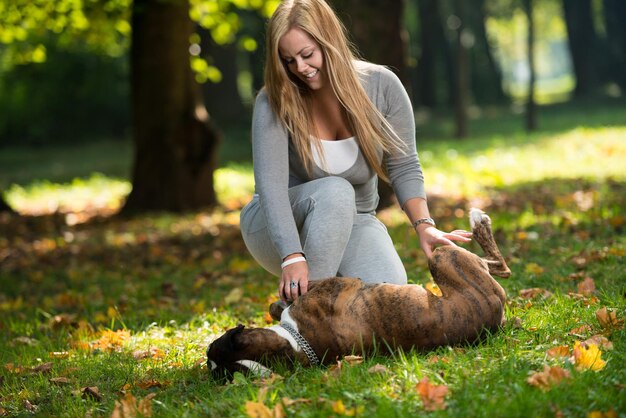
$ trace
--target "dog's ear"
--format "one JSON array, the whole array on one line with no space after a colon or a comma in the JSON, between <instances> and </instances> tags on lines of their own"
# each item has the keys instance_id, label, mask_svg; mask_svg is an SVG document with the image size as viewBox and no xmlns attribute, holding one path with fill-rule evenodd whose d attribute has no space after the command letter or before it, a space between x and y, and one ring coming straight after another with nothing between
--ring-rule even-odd
<instances>
[{"instance_id":1,"label":"dog's ear","mask_svg":"<svg viewBox=\"0 0 626 418\"><path fill-rule=\"evenodd\" d=\"M239 324L238 326L228 331L225 335L226 343L230 350L232 352L240 350L242 346L240 339L242 332L245 328L243 324Z\"/></svg>"}]
</instances>

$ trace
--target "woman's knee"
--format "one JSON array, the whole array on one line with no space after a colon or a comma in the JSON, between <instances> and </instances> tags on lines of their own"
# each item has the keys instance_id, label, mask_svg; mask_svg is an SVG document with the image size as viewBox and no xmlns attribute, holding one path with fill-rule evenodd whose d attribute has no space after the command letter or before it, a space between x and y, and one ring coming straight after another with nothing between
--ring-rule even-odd
<instances>
[{"instance_id":1,"label":"woman's knee","mask_svg":"<svg viewBox=\"0 0 626 418\"><path fill-rule=\"evenodd\" d=\"M317 205L321 204L330 206L334 209L344 209L351 213L356 213L355 193L354 188L346 179L335 176L330 176L318 180L319 182L317 191L313 197Z\"/></svg>"}]
</instances>

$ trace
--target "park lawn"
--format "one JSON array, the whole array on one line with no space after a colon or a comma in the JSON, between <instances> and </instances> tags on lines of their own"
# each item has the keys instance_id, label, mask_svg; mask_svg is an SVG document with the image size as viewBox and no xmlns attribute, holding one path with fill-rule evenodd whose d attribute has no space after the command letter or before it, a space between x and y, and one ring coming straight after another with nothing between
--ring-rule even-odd
<instances>
[{"instance_id":1,"label":"park lawn","mask_svg":"<svg viewBox=\"0 0 626 418\"><path fill-rule=\"evenodd\" d=\"M179 215L153 214L130 219L90 216L114 211L128 189L127 180L118 174L93 176L61 185L43 182L19 184L8 189L7 199L24 213L44 213L46 205L68 213L36 217L3 217L0 222L0 416L111 416L118 412L158 416L382 416L613 416L626 414L626 334L623 321L626 317L625 228L626 220L626 127L620 124L624 109L597 109L601 122L584 124L578 115L553 128L528 136L508 124L498 133L488 132L489 118L484 123L485 132L461 143L442 137L420 144L429 187L431 212L443 229L467 228L467 208L478 205L491 215L497 240L514 274L501 282L509 295L504 329L477 344L446 347L428 353L406 352L394 356L338 359L335 366L308 369L277 364L270 379L256 379L237 375L233 383L225 385L212 381L207 372L204 355L208 343L234 325L269 326L266 308L275 298L276 280L259 268L246 252L238 230L238 210L252 192L250 165L231 165L216 174L222 209ZM413 282L433 288L416 238L397 207L381 212ZM577 345L595 337L584 349Z\"/></svg>"}]
</instances>

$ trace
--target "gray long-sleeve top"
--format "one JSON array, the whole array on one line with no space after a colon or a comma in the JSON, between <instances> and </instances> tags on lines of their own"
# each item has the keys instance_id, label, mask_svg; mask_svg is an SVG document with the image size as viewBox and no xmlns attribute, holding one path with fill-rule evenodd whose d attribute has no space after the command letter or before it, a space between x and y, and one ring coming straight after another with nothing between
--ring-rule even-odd
<instances>
[{"instance_id":1,"label":"gray long-sleeve top","mask_svg":"<svg viewBox=\"0 0 626 418\"><path fill-rule=\"evenodd\" d=\"M272 111L266 92L262 90L257 97L254 108L252 126L253 161L255 181L255 190L267 222L272 241L281 258L293 253L303 252L293 215L288 194L288 188L329 175L317 166L313 168L311 175L308 175L297 153L286 128ZM379 153L379 157L386 166L391 184L401 206L408 200L415 197L425 198L423 175L416 151L414 117L411 104L405 89L396 75L384 67L370 63L356 62L357 67L360 71L360 80L369 98L386 119L406 146L405 152L397 151L387 154ZM354 187L355 191L357 213L373 213L377 207L379 199L377 187L378 177L367 163L360 151L356 163L339 176L346 178Z\"/></svg>"}]
</instances>

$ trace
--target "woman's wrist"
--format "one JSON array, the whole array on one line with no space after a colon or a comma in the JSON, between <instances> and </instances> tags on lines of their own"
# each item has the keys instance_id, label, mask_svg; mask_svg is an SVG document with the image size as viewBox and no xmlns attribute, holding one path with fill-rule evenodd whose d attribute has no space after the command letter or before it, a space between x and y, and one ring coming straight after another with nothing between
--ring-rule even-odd
<instances>
[{"instance_id":1,"label":"woman's wrist","mask_svg":"<svg viewBox=\"0 0 626 418\"><path fill-rule=\"evenodd\" d=\"M289 265L301 262L306 262L306 258L302 255L294 255L296 254L286 257L285 259L281 264L281 269L283 269Z\"/></svg>"}]
</instances>

